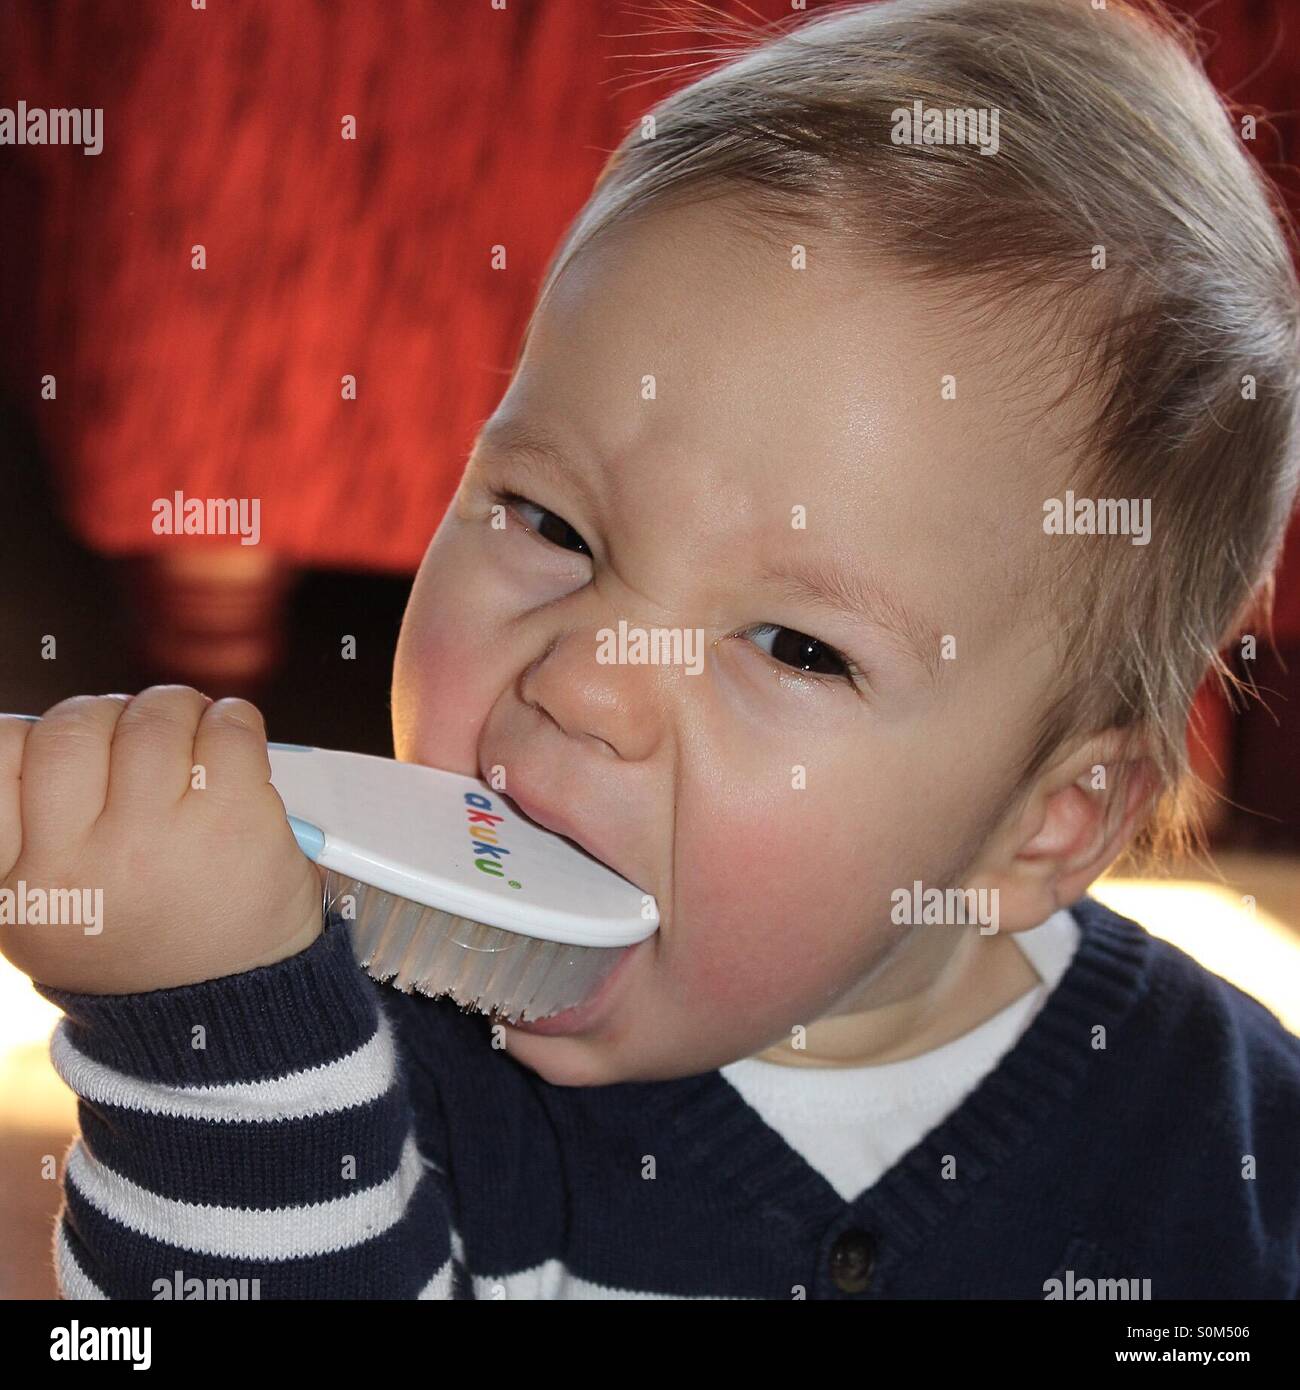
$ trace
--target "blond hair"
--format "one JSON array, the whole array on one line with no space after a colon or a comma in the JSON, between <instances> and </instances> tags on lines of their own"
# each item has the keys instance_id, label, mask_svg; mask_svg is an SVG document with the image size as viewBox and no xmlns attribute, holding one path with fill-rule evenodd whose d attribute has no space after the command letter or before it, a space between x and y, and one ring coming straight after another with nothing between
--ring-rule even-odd
<instances>
[{"instance_id":1,"label":"blond hair","mask_svg":"<svg viewBox=\"0 0 1300 1390\"><path fill-rule=\"evenodd\" d=\"M725 63L661 101L622 139L549 266L537 303L541 305L571 259L605 231L651 209L742 191L759 211L806 226L810 221L879 251L931 281L961 285L968 310L991 314L1032 297L1084 334L1077 380L1095 395L1076 477L1061 482L1088 497L1150 499L1151 543L1135 548L1125 536L1062 538L1067 560L1045 580L1062 616L1060 678L1029 741L1006 806L1013 804L1068 739L1114 728L1125 730L1156 771L1129 853L1144 868L1198 844L1206 789L1191 772L1186 735L1194 695L1210 671L1228 694L1247 689L1219 654L1249 623L1271 621L1272 579L1296 493L1300 345L1296 281L1281 202L1245 152L1232 116L1202 71L1193 31L1154 3L1077 0L884 0L754 28L709 10L732 32ZM929 107L999 111L999 148L991 159L973 144L893 143L894 114L919 100ZM1129 765L1118 758L1110 813L1123 810ZM1096 247L1106 248L1105 273L1097 271Z\"/></svg>"}]
</instances>

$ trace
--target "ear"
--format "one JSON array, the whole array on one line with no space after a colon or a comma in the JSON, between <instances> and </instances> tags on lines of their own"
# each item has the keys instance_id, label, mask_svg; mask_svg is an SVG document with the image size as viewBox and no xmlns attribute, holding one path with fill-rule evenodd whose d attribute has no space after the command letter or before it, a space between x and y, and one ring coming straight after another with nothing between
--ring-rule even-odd
<instances>
[{"instance_id":1,"label":"ear","mask_svg":"<svg viewBox=\"0 0 1300 1390\"><path fill-rule=\"evenodd\" d=\"M1131 731L1112 730L1090 737L1050 768L990 838L961 887L996 890L1000 931L1019 931L1036 927L1058 909L1076 901L1125 848L1158 785L1155 767L1140 740L1134 741ZM1129 780L1121 812L1114 805L1122 779L1116 774L1122 765Z\"/></svg>"}]
</instances>

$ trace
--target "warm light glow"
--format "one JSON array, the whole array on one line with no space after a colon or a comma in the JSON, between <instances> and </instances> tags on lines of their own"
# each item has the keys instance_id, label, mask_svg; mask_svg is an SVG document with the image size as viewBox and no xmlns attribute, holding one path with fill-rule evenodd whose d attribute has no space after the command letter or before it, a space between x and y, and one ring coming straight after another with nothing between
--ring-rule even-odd
<instances>
[{"instance_id":1,"label":"warm light glow","mask_svg":"<svg viewBox=\"0 0 1300 1390\"><path fill-rule=\"evenodd\" d=\"M1139 922L1152 934L1182 949L1210 971L1229 981L1271 1010L1291 1032L1300 1033L1300 935L1242 895L1220 885L1189 881L1154 881L1116 878L1099 880L1088 893L1118 913Z\"/></svg>"},{"instance_id":2,"label":"warm light glow","mask_svg":"<svg viewBox=\"0 0 1300 1390\"><path fill-rule=\"evenodd\" d=\"M0 1123L7 1128L49 1129L61 1128L71 1132L75 1125L75 1096L61 1083L48 1058L49 1037L62 1013L35 991L27 977L0 957Z\"/></svg>"},{"instance_id":3,"label":"warm light glow","mask_svg":"<svg viewBox=\"0 0 1300 1390\"><path fill-rule=\"evenodd\" d=\"M36 992L30 980L7 961L0 957L0 1061L14 1048L35 1044L46 1044L61 1013L56 1007Z\"/></svg>"}]
</instances>

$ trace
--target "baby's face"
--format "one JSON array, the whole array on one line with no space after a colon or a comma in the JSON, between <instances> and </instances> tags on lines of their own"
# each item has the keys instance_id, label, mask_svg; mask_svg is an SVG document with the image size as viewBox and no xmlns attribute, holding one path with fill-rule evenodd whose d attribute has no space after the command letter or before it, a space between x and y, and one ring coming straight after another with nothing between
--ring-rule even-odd
<instances>
[{"instance_id":1,"label":"baby's face","mask_svg":"<svg viewBox=\"0 0 1300 1390\"><path fill-rule=\"evenodd\" d=\"M1027 567L1042 542L1042 500L1057 491L1063 444L1034 420L1044 399L1017 354L1017 336L976 338L887 270L852 269L809 234L808 268L792 269L790 249L743 236L716 205L658 213L577 257L539 317L510 389L488 423L415 583L399 645L392 693L397 757L482 777L503 766L506 791L658 900L661 930L632 951L582 1027L559 1037L509 1030L510 1051L560 1085L692 1075L789 1039L794 1028L889 997L888 971L908 953L890 914L895 889L950 886L984 844L1054 667ZM598 632L620 624L700 635L703 662L690 666L598 662ZM522 432L554 441L558 463L518 447Z\"/></svg>"}]
</instances>

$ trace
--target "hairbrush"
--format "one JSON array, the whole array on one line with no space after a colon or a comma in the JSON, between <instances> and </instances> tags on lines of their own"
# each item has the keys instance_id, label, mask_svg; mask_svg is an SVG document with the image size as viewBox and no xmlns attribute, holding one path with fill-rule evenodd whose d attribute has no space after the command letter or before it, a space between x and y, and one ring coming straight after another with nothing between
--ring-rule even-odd
<instances>
[{"instance_id":1,"label":"hairbrush","mask_svg":"<svg viewBox=\"0 0 1300 1390\"><path fill-rule=\"evenodd\" d=\"M569 840L528 820L499 792L480 779L367 754L274 742L267 744L272 779L302 853L324 870L323 909L349 923L355 959L373 977L403 991L451 997L460 1005L516 1023L546 1018L589 998L627 949L654 934L660 922L655 900Z\"/></svg>"},{"instance_id":2,"label":"hairbrush","mask_svg":"<svg viewBox=\"0 0 1300 1390\"><path fill-rule=\"evenodd\" d=\"M499 792L478 778L377 756L270 742L271 780L282 800L298 844L308 858L328 871L324 886L325 908L350 921L355 957L372 977L408 992L450 996L459 1004L516 1022L542 1019L586 1000L629 947L653 935L659 923L656 901L571 841L528 820Z\"/></svg>"}]
</instances>

